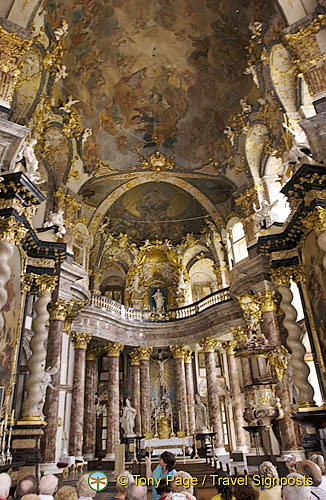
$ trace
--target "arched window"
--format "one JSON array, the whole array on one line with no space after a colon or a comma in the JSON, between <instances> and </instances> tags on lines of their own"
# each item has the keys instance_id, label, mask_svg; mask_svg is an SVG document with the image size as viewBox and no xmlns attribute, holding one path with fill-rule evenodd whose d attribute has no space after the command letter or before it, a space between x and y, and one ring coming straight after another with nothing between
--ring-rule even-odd
<instances>
[{"instance_id":1,"label":"arched window","mask_svg":"<svg viewBox=\"0 0 326 500\"><path fill-rule=\"evenodd\" d=\"M82 223L77 223L74 229L73 234L73 241L72 245L73 255L73 259L74 263L79 265L81 267L86 271L88 270L89 248L90 250L91 243L87 228Z\"/></svg>"},{"instance_id":2,"label":"arched window","mask_svg":"<svg viewBox=\"0 0 326 500\"><path fill-rule=\"evenodd\" d=\"M229 229L227 235L227 248L229 264L231 270L235 264L243 260L248 257L248 253L246 239L244 231L243 225L240 221L236 221Z\"/></svg>"}]
</instances>

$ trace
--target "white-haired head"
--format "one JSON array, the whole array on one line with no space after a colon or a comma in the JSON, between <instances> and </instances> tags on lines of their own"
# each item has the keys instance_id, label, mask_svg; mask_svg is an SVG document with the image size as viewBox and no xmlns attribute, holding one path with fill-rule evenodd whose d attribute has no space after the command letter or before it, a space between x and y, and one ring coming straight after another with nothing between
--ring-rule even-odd
<instances>
[{"instance_id":1,"label":"white-haired head","mask_svg":"<svg viewBox=\"0 0 326 500\"><path fill-rule=\"evenodd\" d=\"M0 476L0 497L2 498L6 498L9 496L9 492L11 485L11 477L6 473L1 473Z\"/></svg>"},{"instance_id":2,"label":"white-haired head","mask_svg":"<svg viewBox=\"0 0 326 500\"><path fill-rule=\"evenodd\" d=\"M128 485L135 482L133 475L129 472L128 471L124 471L123 473L118 476L117 480L116 487L118 491L119 492L125 495L126 491ZM126 478L127 476L128 480L125 485L121 485L120 483L120 479L121 477Z\"/></svg>"},{"instance_id":3,"label":"white-haired head","mask_svg":"<svg viewBox=\"0 0 326 500\"><path fill-rule=\"evenodd\" d=\"M304 484L304 479L302 475L294 472L287 475L287 484L283 488L283 500L310 500L311 496L311 491L309 486Z\"/></svg>"},{"instance_id":4,"label":"white-haired head","mask_svg":"<svg viewBox=\"0 0 326 500\"><path fill-rule=\"evenodd\" d=\"M57 489L58 485L58 478L55 476L51 474L47 475L44 475L41 479L39 483L39 493L43 495L48 495L53 496Z\"/></svg>"}]
</instances>

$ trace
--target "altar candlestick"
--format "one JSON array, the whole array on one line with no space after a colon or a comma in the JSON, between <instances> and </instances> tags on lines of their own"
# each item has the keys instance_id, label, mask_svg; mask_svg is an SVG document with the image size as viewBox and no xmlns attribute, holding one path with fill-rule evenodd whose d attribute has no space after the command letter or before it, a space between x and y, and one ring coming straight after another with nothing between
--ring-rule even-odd
<instances>
[{"instance_id":1,"label":"altar candlestick","mask_svg":"<svg viewBox=\"0 0 326 500\"><path fill-rule=\"evenodd\" d=\"M2 443L4 431L4 420L1 421L0 436L0 451L2 448Z\"/></svg>"}]
</instances>

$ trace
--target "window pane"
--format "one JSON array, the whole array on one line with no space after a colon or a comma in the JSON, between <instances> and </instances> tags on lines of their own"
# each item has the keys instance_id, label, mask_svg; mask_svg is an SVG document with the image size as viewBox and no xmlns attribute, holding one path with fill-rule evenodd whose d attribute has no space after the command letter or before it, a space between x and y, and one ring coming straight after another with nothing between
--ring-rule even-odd
<instances>
[{"instance_id":1,"label":"window pane","mask_svg":"<svg viewBox=\"0 0 326 500\"><path fill-rule=\"evenodd\" d=\"M232 232L232 238L234 244L236 242L245 236L243 226L241 222L237 222L233 227Z\"/></svg>"},{"instance_id":2,"label":"window pane","mask_svg":"<svg viewBox=\"0 0 326 500\"><path fill-rule=\"evenodd\" d=\"M235 243L234 242L233 248L235 261L236 263L248 257L248 254L246 242L245 238L242 238L242 239Z\"/></svg>"}]
</instances>

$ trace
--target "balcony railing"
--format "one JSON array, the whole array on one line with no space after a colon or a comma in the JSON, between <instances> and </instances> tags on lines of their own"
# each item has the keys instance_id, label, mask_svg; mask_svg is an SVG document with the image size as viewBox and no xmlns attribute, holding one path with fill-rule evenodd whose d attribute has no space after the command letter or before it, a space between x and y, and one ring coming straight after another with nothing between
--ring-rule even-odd
<instances>
[{"instance_id":1,"label":"balcony railing","mask_svg":"<svg viewBox=\"0 0 326 500\"><path fill-rule=\"evenodd\" d=\"M225 288L214 292L202 299L194 303L180 308L170 309L165 313L154 313L149 310L143 310L131 308L100 295L96 294L92 294L89 305L109 311L114 315L129 320L147 322L153 322L172 321L179 320L194 316L215 305L230 300L229 288Z\"/></svg>"}]
</instances>

